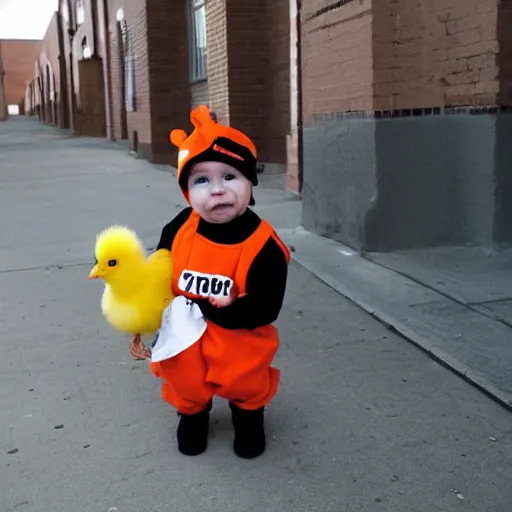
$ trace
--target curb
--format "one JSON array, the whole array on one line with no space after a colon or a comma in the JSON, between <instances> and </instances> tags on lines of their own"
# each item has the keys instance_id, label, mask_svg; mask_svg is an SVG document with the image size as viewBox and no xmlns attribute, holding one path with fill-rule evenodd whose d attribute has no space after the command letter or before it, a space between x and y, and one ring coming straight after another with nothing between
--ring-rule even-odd
<instances>
[{"instance_id":1,"label":"curb","mask_svg":"<svg viewBox=\"0 0 512 512\"><path fill-rule=\"evenodd\" d=\"M393 331L409 342L422 350L434 360L464 379L509 411L512 412L512 395L499 389L483 375L473 370L439 347L393 317L373 307L339 281L317 270L313 266L302 260L296 252L291 251L292 260L344 297L368 313L387 328Z\"/></svg>"}]
</instances>

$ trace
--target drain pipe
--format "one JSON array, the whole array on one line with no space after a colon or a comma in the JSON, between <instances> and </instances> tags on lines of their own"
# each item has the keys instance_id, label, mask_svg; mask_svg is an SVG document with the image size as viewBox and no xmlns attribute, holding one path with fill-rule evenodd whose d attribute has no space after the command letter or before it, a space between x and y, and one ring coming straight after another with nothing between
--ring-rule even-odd
<instances>
[{"instance_id":1,"label":"drain pipe","mask_svg":"<svg viewBox=\"0 0 512 512\"><path fill-rule=\"evenodd\" d=\"M60 92L60 128L68 129L70 126L69 111L70 107L68 94L69 94L67 78L67 68L65 59L64 31L63 21L61 13L59 8L58 17L58 30L59 50Z\"/></svg>"},{"instance_id":2,"label":"drain pipe","mask_svg":"<svg viewBox=\"0 0 512 512\"><path fill-rule=\"evenodd\" d=\"M111 57L111 45L110 18L107 0L102 0L103 20L104 42L104 67L106 78L106 112L108 128L107 137L110 140L115 140L114 131L113 101L112 84Z\"/></svg>"},{"instance_id":3,"label":"drain pipe","mask_svg":"<svg viewBox=\"0 0 512 512\"><path fill-rule=\"evenodd\" d=\"M302 0L297 0L297 14L296 18L297 28L297 135L298 157L298 166L299 194L302 194L303 182L303 105L302 82Z\"/></svg>"},{"instance_id":4,"label":"drain pipe","mask_svg":"<svg viewBox=\"0 0 512 512\"><path fill-rule=\"evenodd\" d=\"M75 32L74 15L74 10L72 9L71 0L67 0L68 12L68 28L67 32L69 40L69 60L70 82L70 102L71 106L70 113L70 128L76 135L76 99L74 75L74 67L73 44L76 31Z\"/></svg>"},{"instance_id":5,"label":"drain pipe","mask_svg":"<svg viewBox=\"0 0 512 512\"><path fill-rule=\"evenodd\" d=\"M4 76L5 74L3 69L2 52L2 41L0 41L0 121L3 121L7 119L7 111L6 98L4 84Z\"/></svg>"}]
</instances>

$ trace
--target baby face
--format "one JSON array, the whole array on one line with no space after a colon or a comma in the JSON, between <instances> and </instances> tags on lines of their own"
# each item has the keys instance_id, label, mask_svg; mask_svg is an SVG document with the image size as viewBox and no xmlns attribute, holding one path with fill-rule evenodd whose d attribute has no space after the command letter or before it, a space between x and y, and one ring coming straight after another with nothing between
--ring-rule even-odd
<instances>
[{"instance_id":1,"label":"baby face","mask_svg":"<svg viewBox=\"0 0 512 512\"><path fill-rule=\"evenodd\" d=\"M252 190L252 184L240 171L226 164L212 161L194 163L188 178L188 193L191 206L205 221L217 224L226 223L243 214L250 202Z\"/></svg>"}]
</instances>

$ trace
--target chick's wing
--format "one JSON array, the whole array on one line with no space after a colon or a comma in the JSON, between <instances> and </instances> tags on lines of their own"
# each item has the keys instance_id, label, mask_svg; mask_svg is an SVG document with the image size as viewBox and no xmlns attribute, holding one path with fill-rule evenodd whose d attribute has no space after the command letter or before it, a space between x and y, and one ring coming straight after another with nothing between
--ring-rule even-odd
<instances>
[{"instance_id":1,"label":"chick's wing","mask_svg":"<svg viewBox=\"0 0 512 512\"><path fill-rule=\"evenodd\" d=\"M148 270L153 282L166 283L170 285L172 277L173 267L170 250L165 249L160 249L148 256L147 260Z\"/></svg>"}]
</instances>

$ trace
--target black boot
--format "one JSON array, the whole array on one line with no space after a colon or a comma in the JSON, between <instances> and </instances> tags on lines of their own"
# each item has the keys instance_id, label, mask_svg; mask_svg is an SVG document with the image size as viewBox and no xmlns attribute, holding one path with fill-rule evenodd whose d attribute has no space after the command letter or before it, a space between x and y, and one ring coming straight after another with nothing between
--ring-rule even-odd
<instances>
[{"instance_id":1,"label":"black boot","mask_svg":"<svg viewBox=\"0 0 512 512\"><path fill-rule=\"evenodd\" d=\"M237 455L242 458L249 459L260 456L265 450L266 441L264 427L264 408L249 411L241 409L232 403L229 404L232 412L232 420L235 433L234 444L234 450Z\"/></svg>"},{"instance_id":2,"label":"black boot","mask_svg":"<svg viewBox=\"0 0 512 512\"><path fill-rule=\"evenodd\" d=\"M200 412L192 415L179 414L180 420L177 431L178 449L183 455L194 456L201 454L206 450L209 427L209 415L210 409L208 408Z\"/></svg>"}]
</instances>

